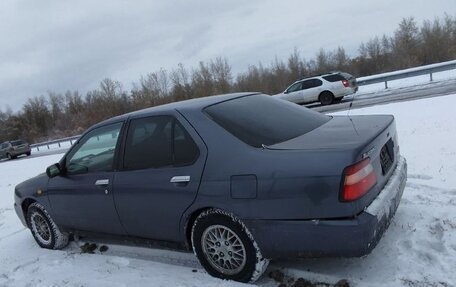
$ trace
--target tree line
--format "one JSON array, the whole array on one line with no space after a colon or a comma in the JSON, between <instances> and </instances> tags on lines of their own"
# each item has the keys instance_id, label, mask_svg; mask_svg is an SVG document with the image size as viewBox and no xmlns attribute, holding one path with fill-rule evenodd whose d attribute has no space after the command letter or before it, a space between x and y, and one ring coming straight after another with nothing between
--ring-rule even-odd
<instances>
[{"instance_id":1,"label":"tree line","mask_svg":"<svg viewBox=\"0 0 456 287\"><path fill-rule=\"evenodd\" d=\"M399 24L393 35L377 36L360 45L356 56L350 57L341 46L331 52L322 48L315 56L309 59L304 59L296 48L285 61L277 58L268 65L261 63L250 65L246 71L233 76L230 65L226 58L219 57L189 69L180 64L169 72L163 68L141 77L128 92L120 82L112 79L105 79L100 82L99 86L83 95L77 91L68 91L64 93L50 92L46 95L31 97L18 112L13 112L9 109L0 112L0 142L20 138L32 143L79 134L93 124L107 118L135 110L176 101L238 91L257 91L269 94L279 93L295 80L311 75L335 70L346 71L358 77L444 61L456 59L456 17L448 15L431 21L425 21L419 26L414 18L404 18Z\"/></svg>"}]
</instances>

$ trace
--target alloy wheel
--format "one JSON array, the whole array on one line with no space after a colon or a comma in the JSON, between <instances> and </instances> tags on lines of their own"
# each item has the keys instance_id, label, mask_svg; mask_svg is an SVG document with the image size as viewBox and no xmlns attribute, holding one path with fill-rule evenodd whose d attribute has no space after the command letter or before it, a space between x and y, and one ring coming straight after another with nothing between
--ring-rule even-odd
<instances>
[{"instance_id":1,"label":"alloy wheel","mask_svg":"<svg viewBox=\"0 0 456 287\"><path fill-rule=\"evenodd\" d=\"M48 223L42 215L38 213L34 213L31 217L31 226L37 239L42 243L45 244L50 244L51 240L52 240L51 235L51 230Z\"/></svg>"},{"instance_id":2,"label":"alloy wheel","mask_svg":"<svg viewBox=\"0 0 456 287\"><path fill-rule=\"evenodd\" d=\"M246 264L247 259L245 247L238 235L228 227L221 225L211 225L203 233L201 240L202 248L205 256L213 268L224 274L231 275L236 274L242 270Z\"/></svg>"}]
</instances>

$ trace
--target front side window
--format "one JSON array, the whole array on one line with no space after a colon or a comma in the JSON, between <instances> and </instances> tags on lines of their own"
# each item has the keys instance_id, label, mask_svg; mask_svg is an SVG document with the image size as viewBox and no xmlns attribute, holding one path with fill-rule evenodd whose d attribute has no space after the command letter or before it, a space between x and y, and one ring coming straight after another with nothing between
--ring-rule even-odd
<instances>
[{"instance_id":1,"label":"front side window","mask_svg":"<svg viewBox=\"0 0 456 287\"><path fill-rule=\"evenodd\" d=\"M287 89L287 93L295 92L301 90L302 88L302 82L298 82L300 83L296 83L291 86Z\"/></svg>"},{"instance_id":2,"label":"front side window","mask_svg":"<svg viewBox=\"0 0 456 287\"><path fill-rule=\"evenodd\" d=\"M123 123L117 123L94 129L91 131L82 138L77 145L68 155L66 159L65 165L67 173L71 174L75 174L100 171L109 171L113 169L114 154L122 124Z\"/></svg>"},{"instance_id":3,"label":"front side window","mask_svg":"<svg viewBox=\"0 0 456 287\"><path fill-rule=\"evenodd\" d=\"M170 116L156 116L152 117L131 120L127 136L124 157L123 168L127 170L153 168L157 168L169 166L179 166L191 164L196 160L199 151L195 143L189 134L175 118Z\"/></svg>"}]
</instances>

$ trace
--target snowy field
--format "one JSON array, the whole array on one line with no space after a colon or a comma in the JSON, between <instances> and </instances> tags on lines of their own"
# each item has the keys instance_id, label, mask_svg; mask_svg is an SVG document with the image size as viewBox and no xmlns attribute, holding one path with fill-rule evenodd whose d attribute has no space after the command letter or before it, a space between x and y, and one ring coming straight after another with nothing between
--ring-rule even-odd
<instances>
[{"instance_id":1,"label":"snowy field","mask_svg":"<svg viewBox=\"0 0 456 287\"><path fill-rule=\"evenodd\" d=\"M408 181L402 201L389 229L372 253L364 258L342 259L316 259L281 261L272 262L267 272L279 270L285 274L285 281L302 277L313 282L324 282L333 284L341 279L347 279L351 286L456 286L456 119L454 111L456 95L383 105L350 111L350 114L394 114L396 118L401 152L408 159L409 169ZM248 286L243 284L215 279L206 274L192 254L170 251L110 245L106 253L82 254L79 247L83 242L73 242L64 251L41 250L35 243L29 231L22 226L13 209L13 189L16 184L41 172L49 165L59 160L61 154L0 163L0 286ZM260 286L278 286L277 282L265 276L256 284ZM347 111L336 114L346 115Z\"/></svg>"}]
</instances>

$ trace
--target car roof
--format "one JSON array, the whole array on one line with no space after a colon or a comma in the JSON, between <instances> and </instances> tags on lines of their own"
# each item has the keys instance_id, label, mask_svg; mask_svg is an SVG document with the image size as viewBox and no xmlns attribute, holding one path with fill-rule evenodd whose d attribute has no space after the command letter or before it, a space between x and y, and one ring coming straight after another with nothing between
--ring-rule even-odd
<instances>
[{"instance_id":1,"label":"car roof","mask_svg":"<svg viewBox=\"0 0 456 287\"><path fill-rule=\"evenodd\" d=\"M331 72L320 74L309 76L302 78L294 82L298 82L309 79L321 77L335 74L340 74L343 72L337 71L333 71Z\"/></svg>"},{"instance_id":2,"label":"car roof","mask_svg":"<svg viewBox=\"0 0 456 287\"><path fill-rule=\"evenodd\" d=\"M125 120L129 118L143 115L147 115L152 112L167 111L179 109L194 110L201 110L206 107L212 105L237 98L253 95L262 94L258 92L242 92L238 93L233 93L218 95L210 96L199 98L180 101L152 107L147 108L135 111L114 117L101 122L91 127L92 128L111 123L113 123Z\"/></svg>"},{"instance_id":3,"label":"car roof","mask_svg":"<svg viewBox=\"0 0 456 287\"><path fill-rule=\"evenodd\" d=\"M25 143L25 141L21 139L17 139L15 140L8 140L1 143L0 144L7 143L9 143L19 141L24 141Z\"/></svg>"}]
</instances>

